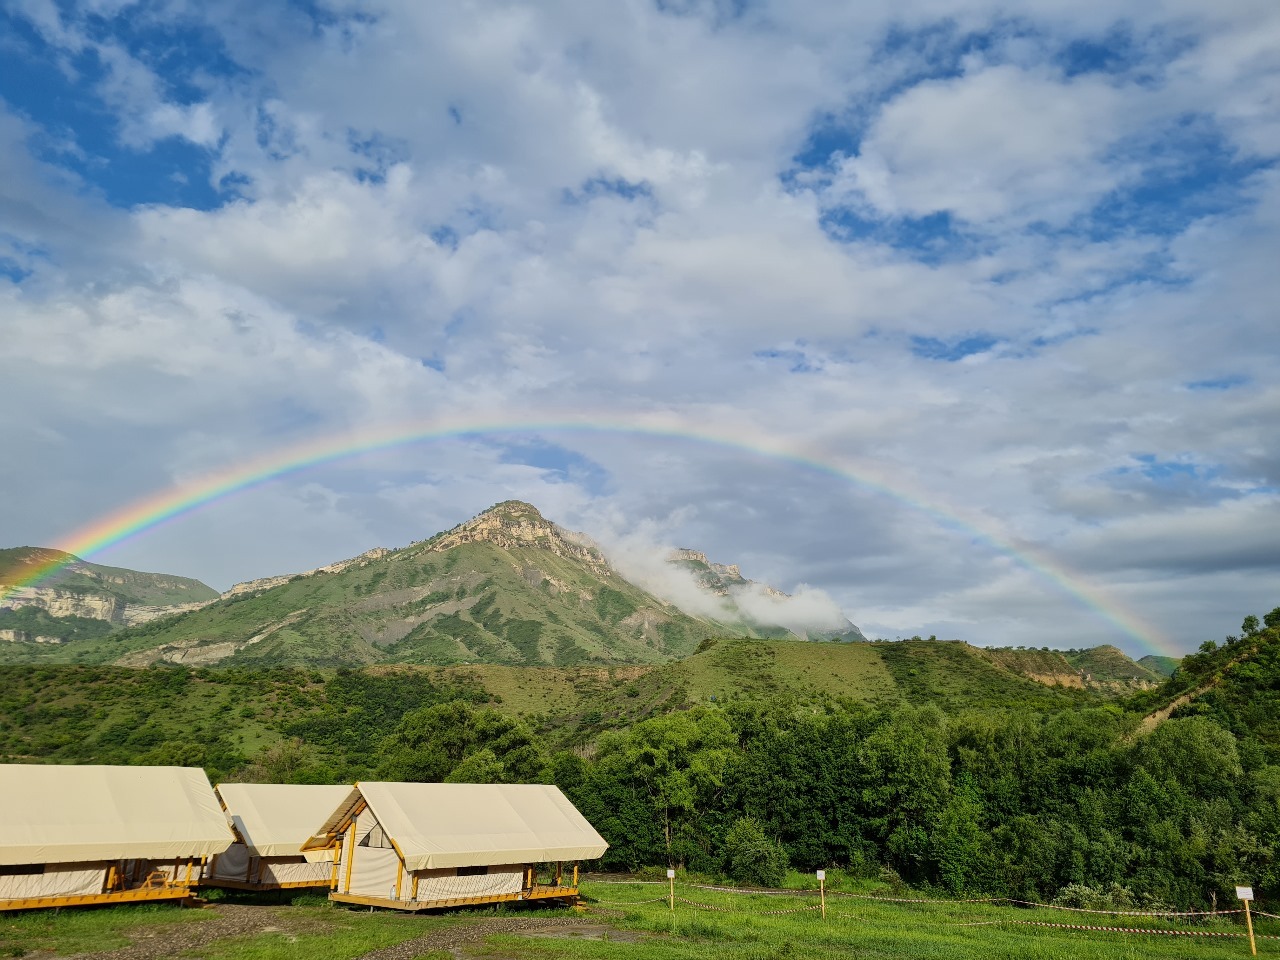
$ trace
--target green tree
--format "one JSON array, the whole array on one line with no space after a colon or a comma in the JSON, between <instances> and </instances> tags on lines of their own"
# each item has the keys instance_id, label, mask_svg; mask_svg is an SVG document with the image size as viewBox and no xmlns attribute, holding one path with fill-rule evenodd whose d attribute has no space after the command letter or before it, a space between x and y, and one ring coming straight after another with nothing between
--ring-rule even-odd
<instances>
[{"instance_id":1,"label":"green tree","mask_svg":"<svg viewBox=\"0 0 1280 960\"><path fill-rule=\"evenodd\" d=\"M637 799L646 816L656 824L661 838L661 851L655 851L671 864L683 864L695 859L709 866L715 861L708 830L736 739L722 711L699 708L644 721L625 733L605 734L601 739L593 779L602 796L614 797L620 808L634 811ZM630 795L630 802L618 794Z\"/></svg>"},{"instance_id":2,"label":"green tree","mask_svg":"<svg viewBox=\"0 0 1280 960\"><path fill-rule=\"evenodd\" d=\"M423 782L464 781L468 775L487 778L476 782L538 782L544 778L547 757L535 736L524 723L487 708L478 709L465 702L456 701L414 710L407 714L381 747L382 760L377 773L386 779ZM465 763L474 755L483 751L487 754Z\"/></svg>"},{"instance_id":3,"label":"green tree","mask_svg":"<svg viewBox=\"0 0 1280 960\"><path fill-rule=\"evenodd\" d=\"M763 826L753 818L738 818L725 834L723 845L724 873L737 882L766 887L780 887L784 881L789 862L786 851L778 841L767 836Z\"/></svg>"}]
</instances>

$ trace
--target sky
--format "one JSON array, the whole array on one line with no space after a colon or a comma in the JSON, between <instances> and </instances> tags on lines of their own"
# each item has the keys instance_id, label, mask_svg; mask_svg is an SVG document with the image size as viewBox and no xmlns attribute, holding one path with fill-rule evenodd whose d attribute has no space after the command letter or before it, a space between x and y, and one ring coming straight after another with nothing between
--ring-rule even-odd
<instances>
[{"instance_id":1,"label":"sky","mask_svg":"<svg viewBox=\"0 0 1280 960\"><path fill-rule=\"evenodd\" d=\"M692 547L820 608L839 607L870 636L933 635L981 644L1077 647L1114 642L1133 654L1188 652L1280 604L1280 6L1272 0L987 0L495 2L0 0L0 545L63 545L111 511L301 445L408 425L454 433L324 462L223 497L86 559L194 576L218 588L427 538L506 498L529 500L552 520L595 537L623 568L644 572L670 547ZM665 431L622 429L658 417ZM572 421L620 429L549 429Z\"/></svg>"}]
</instances>

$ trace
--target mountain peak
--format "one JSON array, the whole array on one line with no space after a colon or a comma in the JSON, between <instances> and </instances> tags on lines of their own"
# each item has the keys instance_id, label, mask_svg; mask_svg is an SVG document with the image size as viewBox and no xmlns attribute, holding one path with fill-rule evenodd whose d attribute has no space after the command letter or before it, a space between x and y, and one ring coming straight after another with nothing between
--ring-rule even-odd
<instances>
[{"instance_id":1,"label":"mountain peak","mask_svg":"<svg viewBox=\"0 0 1280 960\"><path fill-rule=\"evenodd\" d=\"M481 512L472 521L489 516L516 519L524 519L543 523L547 522L538 509L532 504L518 500L507 500L498 503Z\"/></svg>"},{"instance_id":2,"label":"mountain peak","mask_svg":"<svg viewBox=\"0 0 1280 960\"><path fill-rule=\"evenodd\" d=\"M429 541L428 548L433 552L443 552L468 543L488 543L507 550L532 548L546 550L556 555L575 558L601 573L612 569L595 542L585 535L568 530L546 519L533 505L517 500L508 500L494 505L471 519Z\"/></svg>"}]
</instances>

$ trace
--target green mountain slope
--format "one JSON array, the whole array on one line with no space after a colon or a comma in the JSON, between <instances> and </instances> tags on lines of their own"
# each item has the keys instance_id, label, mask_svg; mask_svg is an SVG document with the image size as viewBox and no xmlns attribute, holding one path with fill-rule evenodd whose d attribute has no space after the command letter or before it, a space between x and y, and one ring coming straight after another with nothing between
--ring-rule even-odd
<instances>
[{"instance_id":1,"label":"green mountain slope","mask_svg":"<svg viewBox=\"0 0 1280 960\"><path fill-rule=\"evenodd\" d=\"M1181 658L1153 655L1148 655L1137 660L1138 664L1159 677L1168 678L1177 670Z\"/></svg>"},{"instance_id":2,"label":"green mountain slope","mask_svg":"<svg viewBox=\"0 0 1280 960\"><path fill-rule=\"evenodd\" d=\"M239 585L218 601L184 616L156 622L80 647L68 659L139 666L154 662L324 666L388 663L435 664L491 663L556 665L657 662L690 653L714 629L621 579L590 542L545 520L532 506L510 500L451 530L394 552L381 550L303 575Z\"/></svg>"},{"instance_id":3,"label":"green mountain slope","mask_svg":"<svg viewBox=\"0 0 1280 960\"><path fill-rule=\"evenodd\" d=\"M1047 687L993 663L978 649L957 643L923 642L814 644L787 640L707 640L698 651L683 659L659 664L561 667L484 664L431 667L391 664L353 670L198 668L175 666L143 670L114 666L0 666L0 761L195 763L225 775L298 737L345 775L369 776L374 745L391 732L407 709L461 698L528 722L551 747L578 746L592 742L603 732L701 705L723 707L755 701L789 702L807 716L841 702L879 708L933 704L952 712L976 708L1051 710L1110 702L1105 692ZM339 762L332 752L351 755Z\"/></svg>"}]
</instances>

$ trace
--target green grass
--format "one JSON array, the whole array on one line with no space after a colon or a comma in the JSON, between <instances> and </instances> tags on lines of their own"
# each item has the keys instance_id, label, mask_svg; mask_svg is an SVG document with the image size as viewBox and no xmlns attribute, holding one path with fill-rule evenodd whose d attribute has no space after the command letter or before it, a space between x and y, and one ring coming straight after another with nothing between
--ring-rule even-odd
<instances>
[{"instance_id":1,"label":"green grass","mask_svg":"<svg viewBox=\"0 0 1280 960\"><path fill-rule=\"evenodd\" d=\"M304 957L308 960L347 960L361 956L371 951L398 944L439 928L440 919L383 913L368 914L322 907L318 908L299 908L281 915L294 932L284 930L222 940L183 952L182 957L203 960L270 960Z\"/></svg>"},{"instance_id":2,"label":"green grass","mask_svg":"<svg viewBox=\"0 0 1280 960\"><path fill-rule=\"evenodd\" d=\"M622 913L616 925L646 936L636 944L604 940L548 941L531 938L491 938L488 956L571 957L580 960L693 960L764 960L768 958L815 960L838 957L957 960L1001 960L1017 958L1116 960L1132 958L1222 958L1247 955L1247 939L1186 937L1070 930L1018 925L1014 921L1157 928L1243 933L1243 926L1225 919L1197 926L1143 918L1117 918L944 901L915 904L897 904L829 895L826 920L815 910L783 915L766 915L764 911L813 907L816 897L729 894L677 885L676 895L717 910L700 909L677 900L673 912L663 903L599 907ZM583 882L584 893L613 901L640 901L666 892L663 886L607 886ZM1260 955L1280 953L1280 944L1262 940ZM1273 923L1263 932L1280 934L1280 924Z\"/></svg>"},{"instance_id":3,"label":"green grass","mask_svg":"<svg viewBox=\"0 0 1280 960\"><path fill-rule=\"evenodd\" d=\"M209 920L213 917L206 911L186 909L171 903L161 903L53 910L40 910L0 913L0 957L19 957L41 951L62 955L114 949L128 945L132 940L129 934L140 927L157 930Z\"/></svg>"},{"instance_id":4,"label":"green grass","mask_svg":"<svg viewBox=\"0 0 1280 960\"><path fill-rule=\"evenodd\" d=\"M904 904L839 895L836 890L870 886L843 878L833 871L825 920L817 909L815 891L778 895L728 893L677 883L677 899L674 912L667 907L665 885L602 884L585 878L582 888L588 899L587 926L535 936L496 934L460 947L460 957L533 960L824 960L850 957L890 960L1055 960L1078 957L1099 960L1154 958L1210 960L1246 956L1245 938L1182 937L1063 929L1022 925L1031 922L1243 933L1242 924L1227 917L1198 924L1141 917L1116 917L943 900ZM571 912L505 908L418 916L337 908L304 901L303 906L262 906L264 924L280 928L251 936L229 937L177 953L193 960L272 960L301 957L311 960L345 960L425 935L466 928L496 915L570 918ZM212 920L216 913L157 904L0 914L0 957L40 953L61 956L122 948L143 934L150 937L172 930L175 944L182 944L176 926ZM1256 931L1263 936L1280 936L1280 923L1261 918ZM1259 956L1280 955L1280 941L1259 940ZM419 956L433 960L455 955L438 949Z\"/></svg>"}]
</instances>

